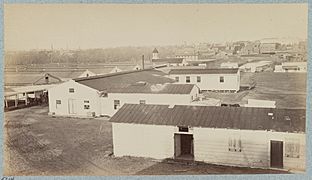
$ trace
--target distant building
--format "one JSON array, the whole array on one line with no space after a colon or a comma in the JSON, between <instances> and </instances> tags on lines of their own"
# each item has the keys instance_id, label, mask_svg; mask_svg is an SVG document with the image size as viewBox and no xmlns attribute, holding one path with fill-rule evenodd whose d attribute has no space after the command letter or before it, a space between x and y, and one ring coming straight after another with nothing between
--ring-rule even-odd
<instances>
[{"instance_id":1,"label":"distant building","mask_svg":"<svg viewBox=\"0 0 312 180\"><path fill-rule=\"evenodd\" d=\"M239 54L242 55L255 55L260 53L260 42L258 41L254 42L251 42L246 44L246 46L244 46L241 50Z\"/></svg>"},{"instance_id":2,"label":"distant building","mask_svg":"<svg viewBox=\"0 0 312 180\"><path fill-rule=\"evenodd\" d=\"M158 53L159 53L157 49L155 48L152 53L152 59L159 59Z\"/></svg>"},{"instance_id":3,"label":"distant building","mask_svg":"<svg viewBox=\"0 0 312 180\"><path fill-rule=\"evenodd\" d=\"M306 157L305 109L282 109L239 107L194 106L175 105L177 106L159 105L135 104L126 104L111 118L113 139L114 155L117 157L125 156L146 157L158 159L163 159L170 158L180 160L202 161L208 163L223 165L252 167L265 168L275 168L298 171L305 171Z\"/></svg>"},{"instance_id":4,"label":"distant building","mask_svg":"<svg viewBox=\"0 0 312 180\"><path fill-rule=\"evenodd\" d=\"M182 54L174 56L177 58L182 58L187 61L194 61L198 60L198 54Z\"/></svg>"},{"instance_id":5,"label":"distant building","mask_svg":"<svg viewBox=\"0 0 312 180\"><path fill-rule=\"evenodd\" d=\"M163 58L159 59L152 59L152 60L153 67L162 66L168 66L166 67L175 66L185 66L187 65L186 61L182 58Z\"/></svg>"},{"instance_id":6,"label":"distant building","mask_svg":"<svg viewBox=\"0 0 312 180\"><path fill-rule=\"evenodd\" d=\"M283 62L282 65L276 65L275 68L274 72L307 72L307 62Z\"/></svg>"},{"instance_id":7,"label":"distant building","mask_svg":"<svg viewBox=\"0 0 312 180\"><path fill-rule=\"evenodd\" d=\"M260 61L256 62L253 62L247 63L239 67L240 70L244 72L261 72L265 70L265 69L270 67L272 63L272 61Z\"/></svg>"},{"instance_id":8,"label":"distant building","mask_svg":"<svg viewBox=\"0 0 312 180\"><path fill-rule=\"evenodd\" d=\"M186 59L182 57L160 58L159 58L158 54L158 50L155 48L153 51L153 56L152 61L153 67L168 66L166 67L175 66L186 66L187 64Z\"/></svg>"},{"instance_id":9,"label":"distant building","mask_svg":"<svg viewBox=\"0 0 312 180\"><path fill-rule=\"evenodd\" d=\"M221 63L220 67L223 68L238 68L238 63L226 62L225 63Z\"/></svg>"},{"instance_id":10,"label":"distant building","mask_svg":"<svg viewBox=\"0 0 312 180\"><path fill-rule=\"evenodd\" d=\"M252 99L248 99L247 101L247 105L246 103L245 107L254 107L269 108L276 108L276 102L274 101L262 100Z\"/></svg>"},{"instance_id":11,"label":"distant building","mask_svg":"<svg viewBox=\"0 0 312 180\"><path fill-rule=\"evenodd\" d=\"M181 84L195 84L199 87L201 91L231 91L235 92L239 91L240 85L240 73L238 69L236 68L224 68L222 69L172 69L169 73L169 77L176 80L176 83Z\"/></svg>"},{"instance_id":12,"label":"distant building","mask_svg":"<svg viewBox=\"0 0 312 180\"><path fill-rule=\"evenodd\" d=\"M261 43L260 46L260 53L263 54L275 54L275 50L276 52L280 46L280 44L278 43Z\"/></svg>"}]
</instances>

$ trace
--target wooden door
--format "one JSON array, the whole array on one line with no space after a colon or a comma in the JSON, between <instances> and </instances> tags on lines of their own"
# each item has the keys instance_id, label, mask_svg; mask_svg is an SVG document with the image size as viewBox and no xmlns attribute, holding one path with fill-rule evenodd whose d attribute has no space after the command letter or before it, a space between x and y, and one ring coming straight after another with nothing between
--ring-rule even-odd
<instances>
[{"instance_id":1,"label":"wooden door","mask_svg":"<svg viewBox=\"0 0 312 180\"><path fill-rule=\"evenodd\" d=\"M191 155L192 153L192 145L193 139L192 135L189 135L183 134L181 138L181 154L186 155Z\"/></svg>"},{"instance_id":2,"label":"wooden door","mask_svg":"<svg viewBox=\"0 0 312 180\"><path fill-rule=\"evenodd\" d=\"M271 167L278 168L283 168L283 142L281 141L271 141L270 152L270 163Z\"/></svg>"},{"instance_id":3,"label":"wooden door","mask_svg":"<svg viewBox=\"0 0 312 180\"><path fill-rule=\"evenodd\" d=\"M75 114L75 110L74 101L75 103L74 99L69 99L68 102L68 108L69 114Z\"/></svg>"},{"instance_id":4,"label":"wooden door","mask_svg":"<svg viewBox=\"0 0 312 180\"><path fill-rule=\"evenodd\" d=\"M181 135L179 134L174 134L174 156L177 157L181 155Z\"/></svg>"}]
</instances>

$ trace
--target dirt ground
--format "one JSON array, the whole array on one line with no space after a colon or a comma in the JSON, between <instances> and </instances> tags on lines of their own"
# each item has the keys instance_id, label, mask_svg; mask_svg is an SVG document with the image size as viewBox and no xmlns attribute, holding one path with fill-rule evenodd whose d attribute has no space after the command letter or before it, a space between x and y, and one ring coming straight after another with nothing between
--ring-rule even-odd
<instances>
[{"instance_id":1,"label":"dirt ground","mask_svg":"<svg viewBox=\"0 0 312 180\"><path fill-rule=\"evenodd\" d=\"M113 157L112 134L111 124L104 118L88 119L57 117L48 116L48 107L35 106L33 107L7 112L5 114L4 137L4 175L8 176L29 175L104 175L108 176L115 175L137 175L202 174L224 174L253 173L287 173L282 171L269 170L220 166L200 163L192 164L178 163L171 161L166 161L160 162L156 160L148 158L128 157Z\"/></svg>"}]
</instances>

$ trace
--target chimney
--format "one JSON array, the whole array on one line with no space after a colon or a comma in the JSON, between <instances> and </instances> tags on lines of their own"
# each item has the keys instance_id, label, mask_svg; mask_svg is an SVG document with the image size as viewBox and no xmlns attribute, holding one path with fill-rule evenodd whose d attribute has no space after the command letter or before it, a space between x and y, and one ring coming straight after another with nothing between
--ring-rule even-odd
<instances>
[{"instance_id":1,"label":"chimney","mask_svg":"<svg viewBox=\"0 0 312 180\"><path fill-rule=\"evenodd\" d=\"M142 69L144 69L144 55L142 55Z\"/></svg>"}]
</instances>

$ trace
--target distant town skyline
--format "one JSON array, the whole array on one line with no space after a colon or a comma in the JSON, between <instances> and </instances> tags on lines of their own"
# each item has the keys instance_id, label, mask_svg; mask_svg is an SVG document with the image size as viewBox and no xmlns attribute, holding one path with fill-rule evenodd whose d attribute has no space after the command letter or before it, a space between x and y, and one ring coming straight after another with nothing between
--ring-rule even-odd
<instances>
[{"instance_id":1,"label":"distant town skyline","mask_svg":"<svg viewBox=\"0 0 312 180\"><path fill-rule=\"evenodd\" d=\"M135 4L137 5L129 4L4 4L4 50L13 50L48 49L54 48L57 49L73 49L104 48L124 46L157 46L187 44L204 42L211 43L219 43L249 40L259 40L265 38L274 38L307 39L308 5L303 4L182 4Z\"/></svg>"}]
</instances>

